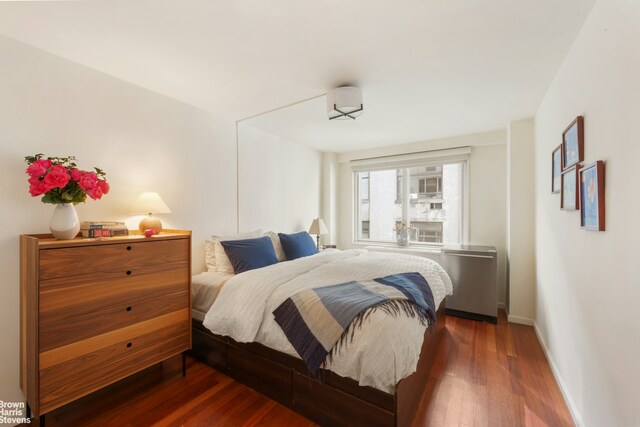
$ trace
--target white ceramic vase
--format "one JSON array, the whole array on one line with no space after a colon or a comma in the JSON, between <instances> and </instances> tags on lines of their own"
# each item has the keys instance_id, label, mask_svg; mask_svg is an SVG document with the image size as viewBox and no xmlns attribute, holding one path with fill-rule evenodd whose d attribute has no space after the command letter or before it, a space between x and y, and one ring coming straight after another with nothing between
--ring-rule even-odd
<instances>
[{"instance_id":1,"label":"white ceramic vase","mask_svg":"<svg viewBox=\"0 0 640 427\"><path fill-rule=\"evenodd\" d=\"M66 240L75 238L80 230L80 222L74 204L57 204L50 221L50 230L55 238Z\"/></svg>"}]
</instances>

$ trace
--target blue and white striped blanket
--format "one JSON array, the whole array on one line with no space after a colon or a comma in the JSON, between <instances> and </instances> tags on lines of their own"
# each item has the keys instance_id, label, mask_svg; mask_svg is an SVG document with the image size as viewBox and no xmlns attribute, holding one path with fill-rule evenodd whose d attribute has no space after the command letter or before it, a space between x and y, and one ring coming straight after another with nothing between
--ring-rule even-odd
<instances>
[{"instance_id":1,"label":"blue and white striped blanket","mask_svg":"<svg viewBox=\"0 0 640 427\"><path fill-rule=\"evenodd\" d=\"M292 345L307 365L311 373L316 374L326 360L339 351L344 341L350 338L374 310L381 309L394 317L402 312L417 319L431 329L436 319L433 294L424 277L419 273L404 273L391 275L366 281L354 281L330 286L304 290L287 299L273 311L275 319Z\"/></svg>"}]
</instances>

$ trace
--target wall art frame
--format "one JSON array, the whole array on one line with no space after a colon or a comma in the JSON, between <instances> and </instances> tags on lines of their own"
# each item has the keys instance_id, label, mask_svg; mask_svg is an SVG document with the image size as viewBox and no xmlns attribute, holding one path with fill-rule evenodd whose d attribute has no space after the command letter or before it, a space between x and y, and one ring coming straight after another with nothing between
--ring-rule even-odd
<instances>
[{"instance_id":1,"label":"wall art frame","mask_svg":"<svg viewBox=\"0 0 640 427\"><path fill-rule=\"evenodd\" d=\"M578 175L579 165L573 165L562 172L561 181L561 209L567 211L575 211L580 209L579 177Z\"/></svg>"},{"instance_id":2,"label":"wall art frame","mask_svg":"<svg viewBox=\"0 0 640 427\"><path fill-rule=\"evenodd\" d=\"M563 171L570 167L584 161L584 120L583 116L577 116L564 131L562 135L562 161Z\"/></svg>"},{"instance_id":3,"label":"wall art frame","mask_svg":"<svg viewBox=\"0 0 640 427\"><path fill-rule=\"evenodd\" d=\"M605 169L603 160L599 160L582 167L579 171L579 187L581 203L580 210L581 224L581 228L588 230L599 231L605 231Z\"/></svg>"}]
</instances>

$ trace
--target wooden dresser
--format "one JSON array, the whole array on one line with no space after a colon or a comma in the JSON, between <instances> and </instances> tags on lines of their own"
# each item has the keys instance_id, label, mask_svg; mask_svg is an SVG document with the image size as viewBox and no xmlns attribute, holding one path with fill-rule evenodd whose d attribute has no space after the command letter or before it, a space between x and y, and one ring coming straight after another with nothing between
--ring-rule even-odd
<instances>
[{"instance_id":1,"label":"wooden dresser","mask_svg":"<svg viewBox=\"0 0 640 427\"><path fill-rule=\"evenodd\" d=\"M191 231L167 230L161 234L148 238L138 235L105 239L56 240L49 235L21 235L21 386L33 415L39 416L145 368L190 349L191 345L190 263Z\"/></svg>"}]
</instances>

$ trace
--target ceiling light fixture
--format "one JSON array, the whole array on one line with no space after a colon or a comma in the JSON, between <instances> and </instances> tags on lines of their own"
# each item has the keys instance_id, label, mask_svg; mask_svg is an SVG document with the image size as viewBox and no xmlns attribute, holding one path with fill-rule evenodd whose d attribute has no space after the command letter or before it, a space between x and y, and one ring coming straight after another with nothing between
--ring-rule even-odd
<instances>
[{"instance_id":1,"label":"ceiling light fixture","mask_svg":"<svg viewBox=\"0 0 640 427\"><path fill-rule=\"evenodd\" d=\"M359 88L351 86L342 86L334 89L327 94L327 109L329 120L343 120L354 119L363 113L362 94Z\"/></svg>"}]
</instances>

